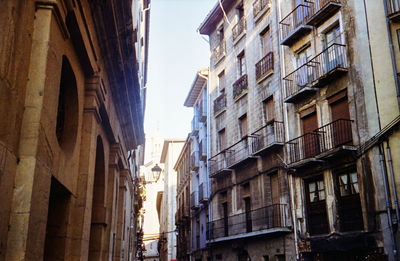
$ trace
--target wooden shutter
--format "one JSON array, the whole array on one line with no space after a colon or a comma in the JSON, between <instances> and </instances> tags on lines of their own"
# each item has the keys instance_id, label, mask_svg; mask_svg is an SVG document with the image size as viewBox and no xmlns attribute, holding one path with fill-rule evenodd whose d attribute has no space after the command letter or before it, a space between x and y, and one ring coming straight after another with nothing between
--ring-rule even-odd
<instances>
[{"instance_id":1,"label":"wooden shutter","mask_svg":"<svg viewBox=\"0 0 400 261\"><path fill-rule=\"evenodd\" d=\"M317 116L315 112L315 111L301 118L303 134L311 132L318 128L318 125Z\"/></svg>"},{"instance_id":2,"label":"wooden shutter","mask_svg":"<svg viewBox=\"0 0 400 261\"><path fill-rule=\"evenodd\" d=\"M330 104L332 117L332 121L334 121L340 119L350 119L350 116L348 103L346 93L341 92L334 96L328 99L328 103Z\"/></svg>"}]
</instances>

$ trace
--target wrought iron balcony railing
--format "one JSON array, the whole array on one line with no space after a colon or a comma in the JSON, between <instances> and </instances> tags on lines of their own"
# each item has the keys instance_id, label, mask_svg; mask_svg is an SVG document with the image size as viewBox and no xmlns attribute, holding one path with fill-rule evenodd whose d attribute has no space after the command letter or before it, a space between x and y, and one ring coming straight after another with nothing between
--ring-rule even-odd
<instances>
[{"instance_id":1,"label":"wrought iron balcony railing","mask_svg":"<svg viewBox=\"0 0 400 261\"><path fill-rule=\"evenodd\" d=\"M252 153L256 154L261 153L268 148L269 148L276 144L280 144L283 145L284 143L284 126L283 122L273 121L272 121L256 131L251 135L255 137L253 148L254 152Z\"/></svg>"},{"instance_id":2,"label":"wrought iron balcony railing","mask_svg":"<svg viewBox=\"0 0 400 261\"><path fill-rule=\"evenodd\" d=\"M326 76L335 76L334 72L342 72L347 71L347 58L345 45L334 43L313 58L285 77L283 78L286 93L285 98L286 102L296 99L296 97L305 91L310 90L309 88L323 85L328 77Z\"/></svg>"},{"instance_id":3,"label":"wrought iron balcony railing","mask_svg":"<svg viewBox=\"0 0 400 261\"><path fill-rule=\"evenodd\" d=\"M247 92L248 86L247 74L245 74L239 78L233 85L233 98L236 99L243 94Z\"/></svg>"},{"instance_id":4,"label":"wrought iron balcony railing","mask_svg":"<svg viewBox=\"0 0 400 261\"><path fill-rule=\"evenodd\" d=\"M199 122L198 117L199 116L195 115L192 120L191 124L191 128L192 132L190 133L194 136L197 136L199 132Z\"/></svg>"},{"instance_id":5,"label":"wrought iron balcony railing","mask_svg":"<svg viewBox=\"0 0 400 261\"><path fill-rule=\"evenodd\" d=\"M201 183L199 186L199 202L206 202L208 201L208 197L206 189L207 188L204 183Z\"/></svg>"},{"instance_id":6,"label":"wrought iron balcony railing","mask_svg":"<svg viewBox=\"0 0 400 261\"><path fill-rule=\"evenodd\" d=\"M227 172L231 172L232 171L227 168L227 163L225 151L221 151L221 152L212 157L209 161L210 169L210 177L214 177L218 174L222 174Z\"/></svg>"},{"instance_id":7,"label":"wrought iron balcony railing","mask_svg":"<svg viewBox=\"0 0 400 261\"><path fill-rule=\"evenodd\" d=\"M191 209L195 209L199 208L198 192L199 191L195 191L191 193L190 199L190 203Z\"/></svg>"},{"instance_id":8,"label":"wrought iron balcony railing","mask_svg":"<svg viewBox=\"0 0 400 261\"><path fill-rule=\"evenodd\" d=\"M190 167L192 171L197 171L199 168L199 151L193 151L190 157Z\"/></svg>"},{"instance_id":9,"label":"wrought iron balcony railing","mask_svg":"<svg viewBox=\"0 0 400 261\"><path fill-rule=\"evenodd\" d=\"M207 157L207 143L205 138L201 140L199 144L199 160L204 161L206 161Z\"/></svg>"},{"instance_id":10,"label":"wrought iron balcony railing","mask_svg":"<svg viewBox=\"0 0 400 261\"><path fill-rule=\"evenodd\" d=\"M400 0L387 0L387 11L389 18L393 20L393 21L400 22Z\"/></svg>"},{"instance_id":11,"label":"wrought iron balcony railing","mask_svg":"<svg viewBox=\"0 0 400 261\"><path fill-rule=\"evenodd\" d=\"M288 161L289 164L301 161L307 159L315 157L321 154L321 153L329 151L342 145L352 145L352 121L345 119L339 119L319 128L312 132L303 135L287 142L286 145Z\"/></svg>"},{"instance_id":12,"label":"wrought iron balcony railing","mask_svg":"<svg viewBox=\"0 0 400 261\"><path fill-rule=\"evenodd\" d=\"M306 33L310 32L313 27L306 24L311 14L311 10L309 4L299 4L296 8L280 21L281 29L281 35L282 39L281 44L284 45L291 45L295 41Z\"/></svg>"},{"instance_id":13,"label":"wrought iron balcony railing","mask_svg":"<svg viewBox=\"0 0 400 261\"><path fill-rule=\"evenodd\" d=\"M245 32L246 24L246 20L244 16L238 21L238 23L237 24L233 26L232 30L232 34L233 40L234 41L243 33Z\"/></svg>"},{"instance_id":14,"label":"wrought iron balcony railing","mask_svg":"<svg viewBox=\"0 0 400 261\"><path fill-rule=\"evenodd\" d=\"M265 56L255 65L256 69L256 77L257 81L258 81L263 78L267 75L274 70L274 59L273 52L270 52Z\"/></svg>"},{"instance_id":15,"label":"wrought iron balcony railing","mask_svg":"<svg viewBox=\"0 0 400 261\"><path fill-rule=\"evenodd\" d=\"M271 0L256 0L253 4L253 13L254 17L256 17L265 9L269 8L271 4Z\"/></svg>"},{"instance_id":16,"label":"wrought iron balcony railing","mask_svg":"<svg viewBox=\"0 0 400 261\"><path fill-rule=\"evenodd\" d=\"M246 234L252 232L259 232L263 231L266 233L272 233L277 231L275 230L268 231L269 229L278 228L287 229L292 225L288 217L288 209L286 204L275 204L272 205L253 210L213 221L209 223L209 236L210 240L213 240L226 237Z\"/></svg>"},{"instance_id":17,"label":"wrought iron balcony railing","mask_svg":"<svg viewBox=\"0 0 400 261\"><path fill-rule=\"evenodd\" d=\"M214 49L213 52L214 60L214 64L217 64L226 54L226 48L225 41L221 41Z\"/></svg>"},{"instance_id":18,"label":"wrought iron balcony railing","mask_svg":"<svg viewBox=\"0 0 400 261\"><path fill-rule=\"evenodd\" d=\"M242 138L242 139L225 150L226 159L228 168L230 168L237 164L238 164L248 159L253 158L254 158L252 154L255 152L256 141L256 137L252 136L246 136Z\"/></svg>"},{"instance_id":19,"label":"wrought iron balcony railing","mask_svg":"<svg viewBox=\"0 0 400 261\"><path fill-rule=\"evenodd\" d=\"M307 5L311 6L310 7L311 13L307 22L309 24L315 25L319 24L323 21L325 21L331 17L336 11L340 9L341 5L341 0L307 0Z\"/></svg>"},{"instance_id":20,"label":"wrought iron balcony railing","mask_svg":"<svg viewBox=\"0 0 400 261\"><path fill-rule=\"evenodd\" d=\"M226 108L226 97L225 93L223 93L217 97L214 101L214 114L216 114L220 112L221 111Z\"/></svg>"}]
</instances>

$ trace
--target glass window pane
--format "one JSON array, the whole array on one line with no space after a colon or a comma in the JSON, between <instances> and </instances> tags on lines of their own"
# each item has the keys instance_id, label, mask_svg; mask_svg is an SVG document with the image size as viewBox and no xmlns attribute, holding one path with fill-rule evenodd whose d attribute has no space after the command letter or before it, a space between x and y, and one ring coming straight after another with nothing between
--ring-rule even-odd
<instances>
[{"instance_id":1,"label":"glass window pane","mask_svg":"<svg viewBox=\"0 0 400 261\"><path fill-rule=\"evenodd\" d=\"M353 190L353 193L359 193L359 188L358 183L354 183L352 186Z\"/></svg>"},{"instance_id":2,"label":"glass window pane","mask_svg":"<svg viewBox=\"0 0 400 261\"><path fill-rule=\"evenodd\" d=\"M324 182L322 181L318 181L318 190L324 190Z\"/></svg>"},{"instance_id":3,"label":"glass window pane","mask_svg":"<svg viewBox=\"0 0 400 261\"><path fill-rule=\"evenodd\" d=\"M317 193L313 192L311 192L310 195L310 202L314 202L318 201Z\"/></svg>"},{"instance_id":4,"label":"glass window pane","mask_svg":"<svg viewBox=\"0 0 400 261\"><path fill-rule=\"evenodd\" d=\"M350 175L351 183L358 183L358 178L357 173L351 173Z\"/></svg>"},{"instance_id":5,"label":"glass window pane","mask_svg":"<svg viewBox=\"0 0 400 261\"><path fill-rule=\"evenodd\" d=\"M347 184L348 184L348 182L347 175L341 175L339 178L339 182L341 186Z\"/></svg>"},{"instance_id":6,"label":"glass window pane","mask_svg":"<svg viewBox=\"0 0 400 261\"><path fill-rule=\"evenodd\" d=\"M319 200L325 200L325 191L320 191L319 194Z\"/></svg>"},{"instance_id":7,"label":"glass window pane","mask_svg":"<svg viewBox=\"0 0 400 261\"><path fill-rule=\"evenodd\" d=\"M310 183L309 186L309 190L310 192L314 192L316 189L316 185L313 181L313 183Z\"/></svg>"}]
</instances>

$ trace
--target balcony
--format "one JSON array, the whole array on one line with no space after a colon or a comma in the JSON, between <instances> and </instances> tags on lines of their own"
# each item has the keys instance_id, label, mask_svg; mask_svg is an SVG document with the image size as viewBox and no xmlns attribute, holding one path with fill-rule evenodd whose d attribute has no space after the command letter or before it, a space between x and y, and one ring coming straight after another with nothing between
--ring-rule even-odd
<instances>
[{"instance_id":1,"label":"balcony","mask_svg":"<svg viewBox=\"0 0 400 261\"><path fill-rule=\"evenodd\" d=\"M232 35L234 43L235 41L240 39L245 33L246 24L246 20L245 17L241 17L243 18L240 18L237 24L233 26L232 31Z\"/></svg>"},{"instance_id":2,"label":"balcony","mask_svg":"<svg viewBox=\"0 0 400 261\"><path fill-rule=\"evenodd\" d=\"M225 41L221 41L214 49L212 53L214 58L214 64L218 64L226 54L226 50Z\"/></svg>"},{"instance_id":3,"label":"balcony","mask_svg":"<svg viewBox=\"0 0 400 261\"><path fill-rule=\"evenodd\" d=\"M275 204L243 213L212 221L210 225L211 232L209 236L211 241L215 242L228 240L242 238L285 232L290 232L291 223L289 219L287 204Z\"/></svg>"},{"instance_id":4,"label":"balcony","mask_svg":"<svg viewBox=\"0 0 400 261\"><path fill-rule=\"evenodd\" d=\"M248 85L247 74L245 74L239 78L233 85L233 96L234 100L236 100L243 96L243 95L247 93L248 87Z\"/></svg>"},{"instance_id":5,"label":"balcony","mask_svg":"<svg viewBox=\"0 0 400 261\"><path fill-rule=\"evenodd\" d=\"M250 136L245 136L238 142L231 146L225 150L226 160L228 168L233 168L246 162L257 159L256 158L256 157L251 154L253 154L256 143L256 137Z\"/></svg>"},{"instance_id":6,"label":"balcony","mask_svg":"<svg viewBox=\"0 0 400 261\"><path fill-rule=\"evenodd\" d=\"M352 151L356 149L352 145L352 120L339 119L321 127L310 133L307 133L286 143L287 156L288 163L295 165L291 167L300 167L310 163L335 156L338 152L345 151Z\"/></svg>"},{"instance_id":7,"label":"balcony","mask_svg":"<svg viewBox=\"0 0 400 261\"><path fill-rule=\"evenodd\" d=\"M301 66L293 72L283 78L286 95L284 101L287 103L293 103L307 96L312 93L316 92L317 88L323 86L331 81L336 77L340 76L348 71L346 51L346 46L341 44L334 43L306 63Z\"/></svg>"},{"instance_id":8,"label":"balcony","mask_svg":"<svg viewBox=\"0 0 400 261\"><path fill-rule=\"evenodd\" d=\"M274 57L272 52L270 52L264 57L255 65L256 69L256 78L257 82L259 82L263 80L273 72L274 68Z\"/></svg>"},{"instance_id":9,"label":"balcony","mask_svg":"<svg viewBox=\"0 0 400 261\"><path fill-rule=\"evenodd\" d=\"M198 136L199 130L199 124L198 117L199 116L195 115L192 120L191 123L191 131L192 129L191 134L193 136Z\"/></svg>"},{"instance_id":10,"label":"balcony","mask_svg":"<svg viewBox=\"0 0 400 261\"><path fill-rule=\"evenodd\" d=\"M396 22L400 22L400 0L387 0L387 9L388 17L391 21Z\"/></svg>"},{"instance_id":11,"label":"balcony","mask_svg":"<svg viewBox=\"0 0 400 261\"><path fill-rule=\"evenodd\" d=\"M190 169L193 171L197 171L199 168L199 151L193 151L190 157Z\"/></svg>"},{"instance_id":12,"label":"balcony","mask_svg":"<svg viewBox=\"0 0 400 261\"><path fill-rule=\"evenodd\" d=\"M311 25L306 24L311 14L311 10L309 5L300 4L290 13L280 21L281 29L281 35L282 39L280 43L282 45L290 46L296 41L303 36L309 33L313 28Z\"/></svg>"},{"instance_id":13,"label":"balcony","mask_svg":"<svg viewBox=\"0 0 400 261\"><path fill-rule=\"evenodd\" d=\"M204 123L205 122L207 121L207 106L205 101L201 101L199 105L199 121Z\"/></svg>"},{"instance_id":14,"label":"balcony","mask_svg":"<svg viewBox=\"0 0 400 261\"><path fill-rule=\"evenodd\" d=\"M195 210L199 208L200 206L199 207L198 195L198 191L195 191L191 193L190 198L190 206L192 210Z\"/></svg>"},{"instance_id":15,"label":"balcony","mask_svg":"<svg viewBox=\"0 0 400 261\"><path fill-rule=\"evenodd\" d=\"M306 4L310 6L311 14L307 22L308 26L309 25L317 26L331 17L340 9L342 5L340 0L308 0Z\"/></svg>"},{"instance_id":16,"label":"balcony","mask_svg":"<svg viewBox=\"0 0 400 261\"><path fill-rule=\"evenodd\" d=\"M256 131L251 135L255 137L255 141L253 149L254 150L253 155L262 155L276 147L280 147L284 145L284 126L283 122L272 121Z\"/></svg>"},{"instance_id":17,"label":"balcony","mask_svg":"<svg viewBox=\"0 0 400 261\"><path fill-rule=\"evenodd\" d=\"M217 97L214 101L214 115L216 115L222 111L226 108L226 97L225 93L223 93Z\"/></svg>"},{"instance_id":18,"label":"balcony","mask_svg":"<svg viewBox=\"0 0 400 261\"><path fill-rule=\"evenodd\" d=\"M206 189L207 189L204 183L201 183L199 187L199 202L202 203L207 203L208 201L208 194Z\"/></svg>"},{"instance_id":19,"label":"balcony","mask_svg":"<svg viewBox=\"0 0 400 261\"><path fill-rule=\"evenodd\" d=\"M207 143L204 137L203 141L202 139L199 145L199 160L202 161L206 161L207 159Z\"/></svg>"},{"instance_id":20,"label":"balcony","mask_svg":"<svg viewBox=\"0 0 400 261\"><path fill-rule=\"evenodd\" d=\"M209 162L210 166L210 178L214 178L223 176L232 172L229 168L228 170L226 158L225 151L223 151L219 153L211 158L210 158Z\"/></svg>"},{"instance_id":21,"label":"balcony","mask_svg":"<svg viewBox=\"0 0 400 261\"><path fill-rule=\"evenodd\" d=\"M256 0L253 4L253 12L254 20L257 21L261 18L263 14L267 12L270 8L271 4L271 0Z\"/></svg>"}]
</instances>

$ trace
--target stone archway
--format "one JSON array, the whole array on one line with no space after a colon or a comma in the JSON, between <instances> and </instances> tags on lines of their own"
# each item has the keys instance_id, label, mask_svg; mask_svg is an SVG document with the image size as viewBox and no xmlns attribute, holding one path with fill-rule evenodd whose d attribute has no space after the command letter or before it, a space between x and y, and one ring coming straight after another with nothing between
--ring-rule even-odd
<instances>
[{"instance_id":1,"label":"stone archway","mask_svg":"<svg viewBox=\"0 0 400 261\"><path fill-rule=\"evenodd\" d=\"M106 183L105 176L105 165L104 148L102 140L100 136L98 136L97 139L96 151L95 168L93 190L92 206L91 225L90 229L89 252L89 256L88 260L102 260L102 251L103 253L102 245L106 223L105 192Z\"/></svg>"}]
</instances>

